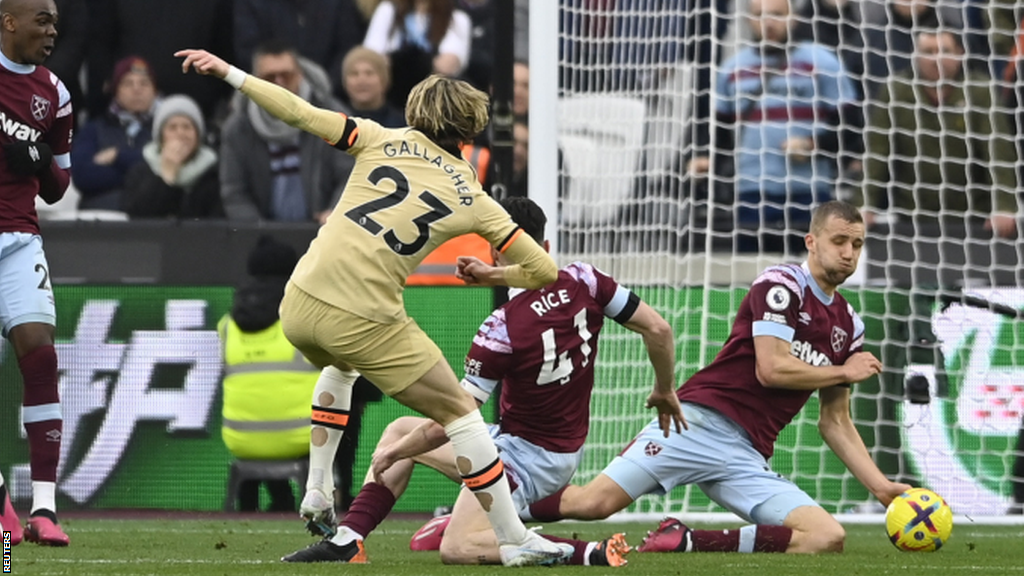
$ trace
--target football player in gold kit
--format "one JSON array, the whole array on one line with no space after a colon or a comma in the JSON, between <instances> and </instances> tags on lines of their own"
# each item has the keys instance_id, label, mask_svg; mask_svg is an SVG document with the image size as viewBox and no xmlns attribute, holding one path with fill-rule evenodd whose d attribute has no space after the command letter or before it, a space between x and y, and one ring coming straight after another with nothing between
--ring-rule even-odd
<instances>
[{"instance_id":1,"label":"football player in gold kit","mask_svg":"<svg viewBox=\"0 0 1024 576\"><path fill-rule=\"evenodd\" d=\"M294 271L281 306L281 320L286 336L312 363L325 368L315 390L311 445L332 456L335 450L322 450L339 441L348 417L352 386L359 372L396 400L444 425L455 451L458 470L485 510L497 536L504 565L552 564L572 554L571 546L550 542L527 530L517 516L499 457L473 398L459 387L458 380L439 349L405 313L402 296L406 278L435 247L452 237L475 231L517 265L493 268L475 259L460 259L457 275L470 284L540 288L558 279L553 259L513 222L505 211L484 193L471 166L460 155L459 146L482 131L488 120L488 97L464 82L434 75L415 86L407 99L407 129L386 129L372 121L314 107L287 90L247 74L204 50L181 50L182 68L225 80L271 114L353 155L357 161L341 200ZM284 558L288 561L366 562L360 541L338 535ZM311 468L301 512L315 526L327 513L330 461Z\"/></svg>"}]
</instances>

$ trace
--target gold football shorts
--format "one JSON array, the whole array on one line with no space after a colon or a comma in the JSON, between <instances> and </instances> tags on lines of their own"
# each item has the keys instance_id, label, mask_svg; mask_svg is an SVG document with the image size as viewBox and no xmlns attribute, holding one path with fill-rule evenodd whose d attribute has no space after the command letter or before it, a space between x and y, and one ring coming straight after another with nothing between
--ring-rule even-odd
<instances>
[{"instance_id":1,"label":"gold football shorts","mask_svg":"<svg viewBox=\"0 0 1024 576\"><path fill-rule=\"evenodd\" d=\"M289 282L280 309L282 327L287 338L310 362L319 367L343 363L358 371L386 394L392 396L401 392L419 379L443 357L442 351L422 330L412 318L406 317L395 324L384 324L372 321L322 301L308 294Z\"/></svg>"}]
</instances>

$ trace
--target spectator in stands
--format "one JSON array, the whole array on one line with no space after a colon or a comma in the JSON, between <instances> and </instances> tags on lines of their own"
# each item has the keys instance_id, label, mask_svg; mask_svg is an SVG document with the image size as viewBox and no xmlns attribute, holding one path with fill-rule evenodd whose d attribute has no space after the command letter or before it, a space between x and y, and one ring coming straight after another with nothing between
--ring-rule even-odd
<instances>
[{"instance_id":1,"label":"spectator in stands","mask_svg":"<svg viewBox=\"0 0 1024 576\"><path fill-rule=\"evenodd\" d=\"M528 197L528 167L529 145L529 129L525 117L516 117L513 126L513 155L512 176L509 193L511 196Z\"/></svg>"},{"instance_id":2,"label":"spectator in stands","mask_svg":"<svg viewBox=\"0 0 1024 576\"><path fill-rule=\"evenodd\" d=\"M153 140L143 148L143 161L130 170L126 178L122 208L132 218L222 218L224 213L221 201L217 165L217 152L202 143L204 131L204 120L198 104L188 96L174 95L164 99L156 109L153 125Z\"/></svg>"},{"instance_id":3,"label":"spectator in stands","mask_svg":"<svg viewBox=\"0 0 1024 576\"><path fill-rule=\"evenodd\" d=\"M793 37L798 41L813 42L831 49L839 58L845 73L853 79L857 93L856 102L851 102L840 110L842 149L845 154L839 161L840 173L848 176L847 184L854 183L859 185L862 173L863 135L864 120L863 109L864 41L861 26L860 2L845 0L809 0L801 4L796 14L797 22Z\"/></svg>"},{"instance_id":4,"label":"spectator in stands","mask_svg":"<svg viewBox=\"0 0 1024 576\"><path fill-rule=\"evenodd\" d=\"M914 49L914 29L924 26L932 28L941 26L958 32L963 29L963 19L960 6L945 0L885 0L862 2L862 18L866 50L865 79L863 92L868 99L874 96L890 77L910 68Z\"/></svg>"},{"instance_id":5,"label":"spectator in stands","mask_svg":"<svg viewBox=\"0 0 1024 576\"><path fill-rule=\"evenodd\" d=\"M1024 158L1024 16L1022 16L1018 26L1017 35L1009 50L1002 53L1007 55L1006 63L1002 78L1003 82L1001 100L1009 112L1010 128L1016 139L1018 154ZM1024 182L1024 163L1018 163L1018 181Z\"/></svg>"},{"instance_id":6,"label":"spectator in stands","mask_svg":"<svg viewBox=\"0 0 1024 576\"><path fill-rule=\"evenodd\" d=\"M239 93L235 98L234 110L223 126L220 169L221 191L226 215L231 220L253 221L264 220L283 222L324 222L339 198L354 164L354 159L325 145L321 139L279 120ZM299 57L289 45L275 39L256 48L252 66L255 76L283 87L318 107L348 112L333 96L325 72L314 63Z\"/></svg>"},{"instance_id":7,"label":"spectator in stands","mask_svg":"<svg viewBox=\"0 0 1024 576\"><path fill-rule=\"evenodd\" d=\"M964 50L958 34L948 29L924 29L916 33L915 70L906 70L889 81L869 104L865 165L866 223L874 222L877 211L885 210L899 222L911 222L918 226L941 224L937 231L944 236L963 235L949 230L983 225L997 235L1006 237L1016 234L1019 206L1015 195L1017 184L1014 167L1017 159L1006 116L992 113L993 101L990 79L965 71L963 67Z\"/></svg>"},{"instance_id":8,"label":"spectator in stands","mask_svg":"<svg viewBox=\"0 0 1024 576\"><path fill-rule=\"evenodd\" d=\"M494 65L494 51L495 19L496 5L495 0L456 0L456 8L464 13L469 17L471 24L471 41L472 49L469 54L469 59L461 76L477 88L486 92L490 89L492 82L492 69Z\"/></svg>"},{"instance_id":9,"label":"spectator in stands","mask_svg":"<svg viewBox=\"0 0 1024 576\"><path fill-rule=\"evenodd\" d=\"M514 57L516 60L527 61L529 57L529 4L531 0L514 0Z\"/></svg>"},{"instance_id":10,"label":"spectator in stands","mask_svg":"<svg viewBox=\"0 0 1024 576\"><path fill-rule=\"evenodd\" d=\"M454 0L383 0L377 7L371 20L363 45L391 58L392 84L389 94L389 99L393 105L404 108L407 96L412 87L432 73L454 76L461 74L469 62L472 23L466 13L455 9Z\"/></svg>"},{"instance_id":11,"label":"spectator in stands","mask_svg":"<svg viewBox=\"0 0 1024 576\"><path fill-rule=\"evenodd\" d=\"M513 66L513 90L512 113L518 117L527 118L529 113L529 67L527 62L516 60Z\"/></svg>"},{"instance_id":12,"label":"spectator in stands","mask_svg":"<svg viewBox=\"0 0 1024 576\"><path fill-rule=\"evenodd\" d=\"M231 90L222 83L207 82L195 75L182 74L179 63L172 55L175 51L187 46L203 46L229 57L232 53L233 0L177 0L170 2L147 0L93 0L90 13L91 36L88 66L88 98L90 115L95 117L103 113L108 104L102 88L111 75L115 63L126 55L142 56L152 67L157 84L164 94L184 94L196 101L203 112L205 121L221 116L225 113ZM210 122L211 131L219 129L215 122Z\"/></svg>"},{"instance_id":13,"label":"spectator in stands","mask_svg":"<svg viewBox=\"0 0 1024 576\"><path fill-rule=\"evenodd\" d=\"M802 252L804 241L801 231L809 224L812 204L830 200L834 193L836 170L835 156L839 146L840 110L854 101L855 89L835 55L825 47L810 42L790 43L790 8L787 0L751 0L749 23L757 45L742 48L721 67L716 85L719 132L715 144L714 168L724 173L729 159L734 157L735 203L732 228L739 230L737 249L741 251L781 251ZM690 160L688 170L692 177L703 179L712 167L712 158L699 154Z\"/></svg>"},{"instance_id":14,"label":"spectator in stands","mask_svg":"<svg viewBox=\"0 0 1024 576\"><path fill-rule=\"evenodd\" d=\"M150 66L143 58L130 56L118 62L108 85L108 92L112 94L111 102L105 114L86 123L74 138L71 151L73 181L80 192L79 209L121 210L125 177L129 170L143 159L143 147L151 141L152 133L153 115L157 102L157 90Z\"/></svg>"},{"instance_id":15,"label":"spectator in stands","mask_svg":"<svg viewBox=\"0 0 1024 576\"><path fill-rule=\"evenodd\" d=\"M56 25L58 35L53 51L47 60L46 67L62 80L71 95L73 109L77 114L85 110L85 96L80 80L80 74L87 52L87 48L91 39L89 18L90 14L88 3L82 0L54 0L60 17Z\"/></svg>"},{"instance_id":16,"label":"spectator in stands","mask_svg":"<svg viewBox=\"0 0 1024 576\"><path fill-rule=\"evenodd\" d=\"M795 14L797 21L794 31L794 38L800 41L814 42L832 49L839 57L847 73L859 80L864 73L864 59L863 55L864 43L861 27L860 2L848 0L809 0L801 4Z\"/></svg>"},{"instance_id":17,"label":"spectator in stands","mask_svg":"<svg viewBox=\"0 0 1024 576\"><path fill-rule=\"evenodd\" d=\"M366 22L352 0L234 0L234 35L235 57L246 71L250 72L255 50L260 45L272 40L280 40L294 47L298 55L314 62L326 71L332 83L332 92L338 96L342 96L341 75L342 60L351 49L360 43L366 32Z\"/></svg>"},{"instance_id":18,"label":"spectator in stands","mask_svg":"<svg viewBox=\"0 0 1024 576\"><path fill-rule=\"evenodd\" d=\"M346 56L342 65L343 84L348 103L355 116L371 119L388 128L399 128L407 125L402 111L389 103L386 97L391 80L388 59L377 52L361 46L352 49Z\"/></svg>"}]
</instances>

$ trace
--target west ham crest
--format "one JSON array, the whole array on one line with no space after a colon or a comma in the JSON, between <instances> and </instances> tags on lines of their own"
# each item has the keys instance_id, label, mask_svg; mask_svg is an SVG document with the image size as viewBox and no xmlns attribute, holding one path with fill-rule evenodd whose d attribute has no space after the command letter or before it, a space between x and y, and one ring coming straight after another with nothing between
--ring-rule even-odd
<instances>
[{"instance_id":1,"label":"west ham crest","mask_svg":"<svg viewBox=\"0 0 1024 576\"><path fill-rule=\"evenodd\" d=\"M50 101L38 95L33 95L31 103L31 109L33 117L37 120L40 121L44 120L48 114L50 109L51 103Z\"/></svg>"},{"instance_id":2,"label":"west ham crest","mask_svg":"<svg viewBox=\"0 0 1024 576\"><path fill-rule=\"evenodd\" d=\"M841 351L847 342L848 336L846 331L834 325L831 337L831 343L833 350L837 353Z\"/></svg>"},{"instance_id":3,"label":"west ham crest","mask_svg":"<svg viewBox=\"0 0 1024 576\"><path fill-rule=\"evenodd\" d=\"M644 449L645 455L651 457L655 456L661 452L663 448L658 444L652 441L648 442Z\"/></svg>"}]
</instances>

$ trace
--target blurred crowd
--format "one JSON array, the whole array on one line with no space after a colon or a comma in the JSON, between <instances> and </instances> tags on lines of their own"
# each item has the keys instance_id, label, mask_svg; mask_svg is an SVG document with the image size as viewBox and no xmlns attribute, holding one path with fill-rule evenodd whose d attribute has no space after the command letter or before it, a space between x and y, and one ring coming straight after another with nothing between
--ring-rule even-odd
<instances>
[{"instance_id":1,"label":"blurred crowd","mask_svg":"<svg viewBox=\"0 0 1024 576\"><path fill-rule=\"evenodd\" d=\"M870 224L905 224L944 235L963 235L965 227L1004 237L1017 236L1024 133L1021 29L1022 7L1002 0L560 0L560 93L632 95L646 106L643 147L633 184L614 225L681 224L649 206L709 206L706 221L718 229L739 231L736 249L754 251L798 249L803 242L784 231L804 229L811 204L836 197L861 203ZM58 0L60 38L48 65L66 82L74 97L78 126L72 154L76 213L125 218L218 218L322 223L339 197L352 161L265 114L224 84L181 72L173 51L185 47L203 47L323 107L374 119L388 127L404 126L403 103L412 85L433 72L460 77L488 92L492 85L496 0L183 0L173 3L133 0ZM513 194L526 194L528 148L528 0L515 0L514 139ZM464 152L487 186L490 158L487 133Z\"/></svg>"},{"instance_id":2,"label":"blurred crowd","mask_svg":"<svg viewBox=\"0 0 1024 576\"><path fill-rule=\"evenodd\" d=\"M216 219L323 223L340 196L353 162L316 139L275 119L223 83L182 73L173 52L185 47L206 48L256 76L283 86L317 106L372 119L387 127L405 126L404 106L410 87L432 73L461 77L486 92L491 89L494 54L495 0L187 0L171 3L148 0L57 0L59 38L48 65L72 91L77 126L72 152L74 192L54 210L40 205L42 218L127 219ZM524 194L528 74L523 58L516 66L516 168L513 186ZM484 181L490 158L487 134L466 151ZM517 0L516 27L524 33L527 1ZM526 53L526 41L520 37L517 50Z\"/></svg>"},{"instance_id":3,"label":"blurred crowd","mask_svg":"<svg viewBox=\"0 0 1024 576\"><path fill-rule=\"evenodd\" d=\"M634 94L646 107L643 153L637 162L630 209L616 216L619 228L686 227L688 216L677 211L690 200L689 226L707 222L719 232L731 234L739 251L802 251L802 236L786 232L804 230L813 204L835 197L860 204L870 225L901 226L913 235L960 237L967 234L1015 237L1019 228L1024 127L1022 120L1022 5L1004 0L653 0L563 0L561 89L569 95Z\"/></svg>"}]
</instances>

